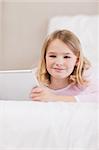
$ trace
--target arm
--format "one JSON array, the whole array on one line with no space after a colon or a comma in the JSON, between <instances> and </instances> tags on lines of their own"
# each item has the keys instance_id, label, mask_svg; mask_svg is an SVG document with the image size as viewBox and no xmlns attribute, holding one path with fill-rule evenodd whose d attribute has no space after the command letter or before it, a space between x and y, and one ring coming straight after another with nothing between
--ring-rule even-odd
<instances>
[{"instance_id":1,"label":"arm","mask_svg":"<svg viewBox=\"0 0 99 150\"><path fill-rule=\"evenodd\" d=\"M56 99L55 97L56 101L58 101L71 102L76 102L76 98L73 96L65 96L55 95Z\"/></svg>"},{"instance_id":2,"label":"arm","mask_svg":"<svg viewBox=\"0 0 99 150\"><path fill-rule=\"evenodd\" d=\"M48 89L40 87L36 87L38 88L33 88L30 94L30 98L34 101L46 101L44 102L52 101L56 102L57 101L72 102L76 102L76 100L74 96L68 96L56 95L49 91Z\"/></svg>"}]
</instances>

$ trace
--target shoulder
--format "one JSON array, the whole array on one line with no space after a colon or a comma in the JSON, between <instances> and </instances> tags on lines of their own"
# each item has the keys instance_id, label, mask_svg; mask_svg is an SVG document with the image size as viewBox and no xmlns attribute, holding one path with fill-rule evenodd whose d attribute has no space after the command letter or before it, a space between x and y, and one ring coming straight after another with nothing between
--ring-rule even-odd
<instances>
[{"instance_id":1,"label":"shoulder","mask_svg":"<svg viewBox=\"0 0 99 150\"><path fill-rule=\"evenodd\" d=\"M88 79L94 75L94 69L95 68L91 67L88 69L84 70L83 75L83 76L86 80L86 77Z\"/></svg>"},{"instance_id":2,"label":"shoulder","mask_svg":"<svg viewBox=\"0 0 99 150\"><path fill-rule=\"evenodd\" d=\"M34 67L32 70L33 77L34 76L37 80L37 67Z\"/></svg>"},{"instance_id":3,"label":"shoulder","mask_svg":"<svg viewBox=\"0 0 99 150\"><path fill-rule=\"evenodd\" d=\"M91 82L92 83L97 81L95 80L99 80L99 70L98 72L99 65L98 64L94 66L93 66L88 69L84 71L83 77L87 80Z\"/></svg>"},{"instance_id":4,"label":"shoulder","mask_svg":"<svg viewBox=\"0 0 99 150\"><path fill-rule=\"evenodd\" d=\"M88 86L84 88L84 90L77 95L78 100L81 102L98 102L99 90L99 84L98 86L99 80L99 69L98 71L99 65L95 65L97 66L92 67L89 69L85 71L84 76L89 82Z\"/></svg>"},{"instance_id":5,"label":"shoulder","mask_svg":"<svg viewBox=\"0 0 99 150\"><path fill-rule=\"evenodd\" d=\"M32 73L35 74L36 74L37 70L37 67L33 67L35 68L32 68Z\"/></svg>"},{"instance_id":6,"label":"shoulder","mask_svg":"<svg viewBox=\"0 0 99 150\"><path fill-rule=\"evenodd\" d=\"M85 71L84 75L85 79L87 79L89 82L88 86L86 86L82 93L83 94L94 94L92 93L97 94L99 94L99 84L98 86L99 80L99 76L98 65L97 65L93 67L92 67L89 69Z\"/></svg>"}]
</instances>

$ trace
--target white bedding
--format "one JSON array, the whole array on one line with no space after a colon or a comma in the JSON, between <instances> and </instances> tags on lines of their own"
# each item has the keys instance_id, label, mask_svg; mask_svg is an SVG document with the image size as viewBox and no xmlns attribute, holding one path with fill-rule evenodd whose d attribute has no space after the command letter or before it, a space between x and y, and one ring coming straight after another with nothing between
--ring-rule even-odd
<instances>
[{"instance_id":1,"label":"white bedding","mask_svg":"<svg viewBox=\"0 0 99 150\"><path fill-rule=\"evenodd\" d=\"M98 108L96 103L90 103L92 104L86 103L87 104L81 103L74 103L56 102L52 102L46 103L42 102L24 101L2 101L1 99L0 104L0 150L54 150L97 150L98 138L98 123L97 112Z\"/></svg>"}]
</instances>

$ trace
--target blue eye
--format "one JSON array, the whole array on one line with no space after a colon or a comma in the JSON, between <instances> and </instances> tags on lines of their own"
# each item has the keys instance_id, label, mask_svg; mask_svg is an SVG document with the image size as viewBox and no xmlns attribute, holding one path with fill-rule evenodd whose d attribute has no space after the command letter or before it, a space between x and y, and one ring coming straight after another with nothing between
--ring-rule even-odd
<instances>
[{"instance_id":1,"label":"blue eye","mask_svg":"<svg viewBox=\"0 0 99 150\"><path fill-rule=\"evenodd\" d=\"M68 59L72 57L69 56L64 56L64 58Z\"/></svg>"}]
</instances>

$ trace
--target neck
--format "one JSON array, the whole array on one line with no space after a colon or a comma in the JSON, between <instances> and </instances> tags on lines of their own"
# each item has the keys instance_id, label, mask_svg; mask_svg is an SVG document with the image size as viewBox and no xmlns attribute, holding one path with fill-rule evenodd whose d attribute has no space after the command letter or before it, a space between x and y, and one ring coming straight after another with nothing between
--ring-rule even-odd
<instances>
[{"instance_id":1,"label":"neck","mask_svg":"<svg viewBox=\"0 0 99 150\"><path fill-rule=\"evenodd\" d=\"M52 89L57 89L66 88L64 87L68 86L68 79L59 79L61 80L53 78L51 80L51 84L48 86Z\"/></svg>"}]
</instances>

